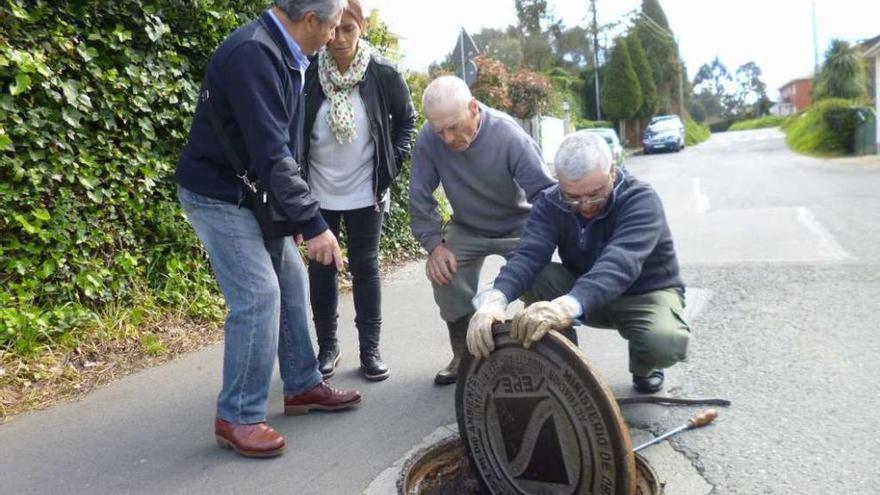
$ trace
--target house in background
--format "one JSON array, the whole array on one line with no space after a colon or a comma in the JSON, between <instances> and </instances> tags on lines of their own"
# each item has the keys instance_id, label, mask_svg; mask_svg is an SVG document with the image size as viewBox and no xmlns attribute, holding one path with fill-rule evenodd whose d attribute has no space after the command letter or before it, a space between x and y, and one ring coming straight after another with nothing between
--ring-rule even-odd
<instances>
[{"instance_id":1,"label":"house in background","mask_svg":"<svg viewBox=\"0 0 880 495\"><path fill-rule=\"evenodd\" d=\"M811 95L813 83L813 76L806 76L800 78L794 79L779 88L780 97L775 114L785 116L797 113L808 107L811 103Z\"/></svg>"}]
</instances>

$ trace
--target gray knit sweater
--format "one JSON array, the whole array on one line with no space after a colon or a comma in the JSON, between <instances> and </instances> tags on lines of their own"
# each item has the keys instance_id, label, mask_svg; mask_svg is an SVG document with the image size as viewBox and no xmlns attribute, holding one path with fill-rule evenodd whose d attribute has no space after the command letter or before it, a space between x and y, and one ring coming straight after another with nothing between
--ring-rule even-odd
<instances>
[{"instance_id":1,"label":"gray knit sweater","mask_svg":"<svg viewBox=\"0 0 880 495\"><path fill-rule=\"evenodd\" d=\"M427 123L421 129L414 150L411 167L409 208L412 230L416 238L429 254L441 241L441 220L433 193L441 183L453 212L452 220L478 235L493 238L519 236L531 207L530 202L540 191L556 183L546 172L538 146L510 116L481 104L479 131L469 148L462 152L456 152L449 149Z\"/></svg>"}]
</instances>

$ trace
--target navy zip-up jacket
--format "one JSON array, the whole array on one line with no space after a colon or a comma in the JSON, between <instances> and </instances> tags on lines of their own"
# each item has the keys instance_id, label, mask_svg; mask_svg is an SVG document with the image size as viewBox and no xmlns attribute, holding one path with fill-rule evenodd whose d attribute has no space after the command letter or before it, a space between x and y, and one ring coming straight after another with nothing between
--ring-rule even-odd
<instances>
[{"instance_id":1,"label":"navy zip-up jacket","mask_svg":"<svg viewBox=\"0 0 880 495\"><path fill-rule=\"evenodd\" d=\"M583 314L589 315L621 295L637 295L661 289L672 288L684 289L670 231L660 198L650 185L635 178L618 168L616 183L610 199L600 214L588 221L563 203L558 184L545 189L534 202L518 247L493 284L511 301L521 296L533 283L542 269L549 263L557 246L562 264L570 271L579 276L569 294L582 304Z\"/></svg>"},{"instance_id":2,"label":"navy zip-up jacket","mask_svg":"<svg viewBox=\"0 0 880 495\"><path fill-rule=\"evenodd\" d=\"M300 165L302 119L304 112L302 89L302 75L280 31L267 10L257 19L237 29L216 50L209 64L203 88L208 94L207 100L200 99L192 124L188 143L181 155L175 177L180 185L196 193L240 205L244 185L236 175L233 166L226 157L204 105L212 105L241 161L252 171L252 177L264 185L279 212L297 225L307 240L328 229L319 212L319 206L302 177Z\"/></svg>"}]
</instances>

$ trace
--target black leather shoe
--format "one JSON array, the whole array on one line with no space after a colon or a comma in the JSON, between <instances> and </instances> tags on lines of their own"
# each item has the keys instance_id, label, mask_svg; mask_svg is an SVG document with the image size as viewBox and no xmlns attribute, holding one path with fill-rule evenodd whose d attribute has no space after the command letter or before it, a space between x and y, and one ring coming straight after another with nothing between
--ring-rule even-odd
<instances>
[{"instance_id":1,"label":"black leather shoe","mask_svg":"<svg viewBox=\"0 0 880 495\"><path fill-rule=\"evenodd\" d=\"M640 393L649 394L655 393L662 389L665 376L663 370L657 370L654 371L646 377L642 377L633 375L633 385L636 391Z\"/></svg>"},{"instance_id":2,"label":"black leather shoe","mask_svg":"<svg viewBox=\"0 0 880 495\"><path fill-rule=\"evenodd\" d=\"M333 376L341 358L341 352L338 345L323 347L320 348L317 359L318 363L318 369L322 374L324 379L327 379Z\"/></svg>"},{"instance_id":3,"label":"black leather shoe","mask_svg":"<svg viewBox=\"0 0 880 495\"><path fill-rule=\"evenodd\" d=\"M366 379L373 381L380 381L386 379L390 375L390 371L387 365L385 364L380 355L378 349L371 349L362 352L360 357L361 361L361 370Z\"/></svg>"}]
</instances>

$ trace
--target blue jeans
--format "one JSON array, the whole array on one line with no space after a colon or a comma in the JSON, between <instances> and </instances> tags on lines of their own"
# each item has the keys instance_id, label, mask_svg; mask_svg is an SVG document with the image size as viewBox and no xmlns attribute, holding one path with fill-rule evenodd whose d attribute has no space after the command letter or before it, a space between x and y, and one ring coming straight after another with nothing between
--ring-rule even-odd
<instances>
[{"instance_id":1,"label":"blue jeans","mask_svg":"<svg viewBox=\"0 0 880 495\"><path fill-rule=\"evenodd\" d=\"M302 258L290 237L264 241L255 218L250 210L178 187L178 196L188 219L204 245L227 306L222 389L217 400L217 416L231 423L248 424L265 421L268 395L276 352L285 395L293 395L309 390L322 381L308 332L307 308L308 304L308 282Z\"/></svg>"},{"instance_id":2,"label":"blue jeans","mask_svg":"<svg viewBox=\"0 0 880 495\"><path fill-rule=\"evenodd\" d=\"M381 323L381 287L378 258L379 244L384 213L372 206L359 209L342 211L321 210L321 214L334 235L338 238L341 226L344 220L350 271L352 278L355 313L355 325L358 331L361 352L373 349L378 349ZM338 279L335 266L310 263L308 269L311 294L311 303L319 348L323 349L337 345L338 295Z\"/></svg>"}]
</instances>

